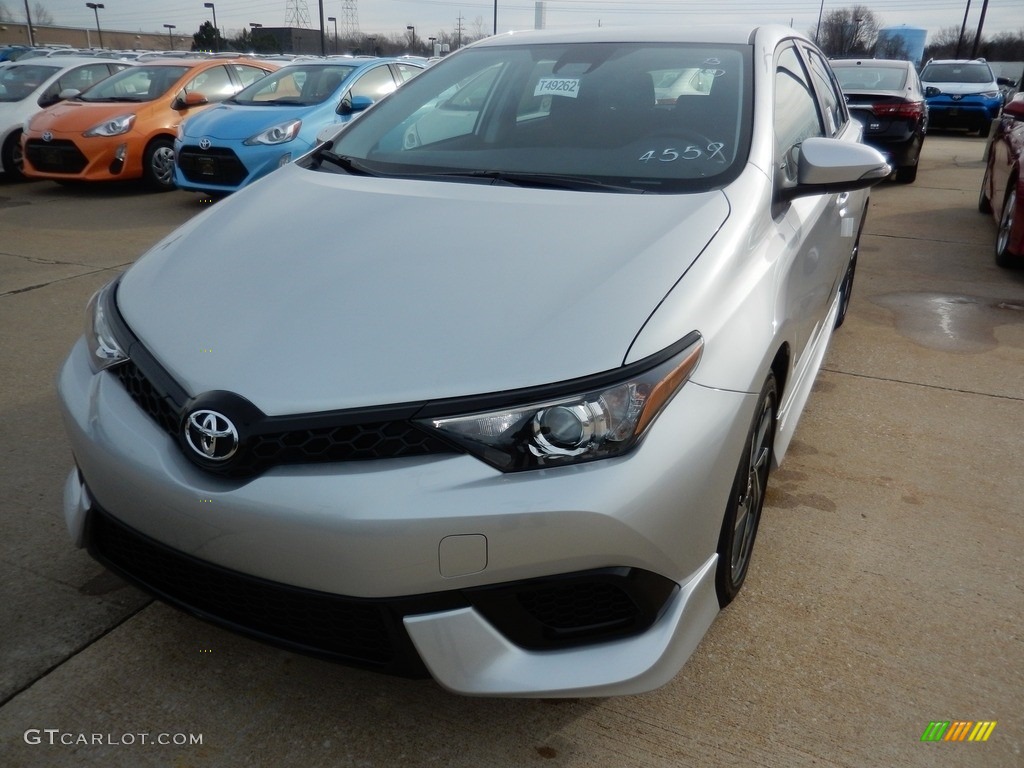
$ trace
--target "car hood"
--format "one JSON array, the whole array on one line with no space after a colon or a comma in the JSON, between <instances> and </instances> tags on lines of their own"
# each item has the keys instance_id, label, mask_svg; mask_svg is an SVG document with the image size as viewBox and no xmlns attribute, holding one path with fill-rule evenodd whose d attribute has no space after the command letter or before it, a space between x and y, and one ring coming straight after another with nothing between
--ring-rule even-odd
<instances>
[{"instance_id":1,"label":"car hood","mask_svg":"<svg viewBox=\"0 0 1024 768\"><path fill-rule=\"evenodd\" d=\"M244 140L272 126L294 119L305 119L308 115L324 105L298 106L255 106L224 104L219 104L188 120L185 124L185 133L186 141L206 137L219 140Z\"/></svg>"},{"instance_id":2,"label":"car hood","mask_svg":"<svg viewBox=\"0 0 1024 768\"><path fill-rule=\"evenodd\" d=\"M157 245L126 273L117 293L120 311L140 340L191 395L222 389L243 395L270 416L481 394L562 381L619 367L643 324L728 217L728 201L721 191L690 195L638 195L532 189L464 183L370 178L315 172L291 164L203 213ZM679 338L694 329L679 328Z\"/></svg>"},{"instance_id":3,"label":"car hood","mask_svg":"<svg viewBox=\"0 0 1024 768\"><path fill-rule=\"evenodd\" d=\"M108 119L125 114L138 114L140 110L150 106L153 102L136 102L92 103L70 100L59 103L44 110L33 118L30 126L33 131L40 131L50 129L70 132L85 131Z\"/></svg>"},{"instance_id":4,"label":"car hood","mask_svg":"<svg viewBox=\"0 0 1024 768\"><path fill-rule=\"evenodd\" d=\"M998 87L994 84L990 83L968 83L946 82L922 82L922 87L933 87L938 88L941 93L951 95L979 94L981 93L998 91Z\"/></svg>"}]
</instances>

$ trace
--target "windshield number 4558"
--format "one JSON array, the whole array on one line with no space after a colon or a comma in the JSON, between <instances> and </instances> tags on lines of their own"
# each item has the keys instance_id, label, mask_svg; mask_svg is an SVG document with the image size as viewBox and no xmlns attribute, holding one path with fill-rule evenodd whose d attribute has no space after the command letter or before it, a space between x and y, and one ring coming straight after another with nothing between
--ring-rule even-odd
<instances>
[{"instance_id":1,"label":"windshield number 4558","mask_svg":"<svg viewBox=\"0 0 1024 768\"><path fill-rule=\"evenodd\" d=\"M679 149L671 147L663 149L659 154L657 150L649 150L639 157L639 161L644 163L654 160L661 162L673 162L679 160L694 160L704 157L707 152L707 159L725 159L722 153L725 144L721 142L711 142L704 151L699 146L689 145L683 149Z\"/></svg>"}]
</instances>

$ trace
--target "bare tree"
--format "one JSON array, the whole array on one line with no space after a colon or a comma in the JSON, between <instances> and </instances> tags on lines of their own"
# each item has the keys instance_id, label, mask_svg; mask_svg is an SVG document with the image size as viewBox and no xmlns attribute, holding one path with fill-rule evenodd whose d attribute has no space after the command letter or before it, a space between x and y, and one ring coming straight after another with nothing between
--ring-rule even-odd
<instances>
[{"instance_id":1,"label":"bare tree","mask_svg":"<svg viewBox=\"0 0 1024 768\"><path fill-rule=\"evenodd\" d=\"M866 6L857 5L850 8L832 10L823 17L818 35L818 44L828 55L832 57L865 55L874 48L881 22Z\"/></svg>"},{"instance_id":2,"label":"bare tree","mask_svg":"<svg viewBox=\"0 0 1024 768\"><path fill-rule=\"evenodd\" d=\"M54 17L40 1L33 4L32 13L33 24L50 25L54 24Z\"/></svg>"},{"instance_id":3,"label":"bare tree","mask_svg":"<svg viewBox=\"0 0 1024 768\"><path fill-rule=\"evenodd\" d=\"M951 26L940 29L936 34L932 36L925 50L924 57L925 61L933 58L946 59L954 57L960 40L960 28L956 26ZM973 40L974 31L965 31L964 39Z\"/></svg>"},{"instance_id":4,"label":"bare tree","mask_svg":"<svg viewBox=\"0 0 1024 768\"><path fill-rule=\"evenodd\" d=\"M873 58L906 60L910 58L910 53L907 47L906 41L901 37L893 35L879 35L876 44L872 53Z\"/></svg>"}]
</instances>

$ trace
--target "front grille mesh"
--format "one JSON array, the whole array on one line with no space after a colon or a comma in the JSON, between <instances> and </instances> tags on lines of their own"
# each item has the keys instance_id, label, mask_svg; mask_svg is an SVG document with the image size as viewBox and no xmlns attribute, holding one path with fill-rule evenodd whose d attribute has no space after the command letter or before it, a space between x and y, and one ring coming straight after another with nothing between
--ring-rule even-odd
<instances>
[{"instance_id":1,"label":"front grille mesh","mask_svg":"<svg viewBox=\"0 0 1024 768\"><path fill-rule=\"evenodd\" d=\"M387 666L395 663L395 619L378 603L290 587L219 567L190 557L166 547L121 524L104 513L94 510L90 516L89 545L95 557L169 602L205 618L213 619L234 629L294 648L362 665Z\"/></svg>"},{"instance_id":2,"label":"front grille mesh","mask_svg":"<svg viewBox=\"0 0 1024 768\"><path fill-rule=\"evenodd\" d=\"M197 184L206 183L227 186L236 186L242 183L248 174L246 167L231 149L221 148L212 148L204 150L197 146L185 145L177 155L177 163L184 176L190 181Z\"/></svg>"},{"instance_id":3,"label":"front grille mesh","mask_svg":"<svg viewBox=\"0 0 1024 768\"><path fill-rule=\"evenodd\" d=\"M611 583L585 581L576 583L526 591L519 594L519 599L525 610L541 624L556 630L579 630L600 628L629 623L635 620L638 612L637 607L623 590Z\"/></svg>"},{"instance_id":4,"label":"front grille mesh","mask_svg":"<svg viewBox=\"0 0 1024 768\"><path fill-rule=\"evenodd\" d=\"M39 171L46 172L76 174L81 172L87 165L87 159L72 141L66 140L56 140L49 142L33 139L26 142L25 154L30 164Z\"/></svg>"}]
</instances>

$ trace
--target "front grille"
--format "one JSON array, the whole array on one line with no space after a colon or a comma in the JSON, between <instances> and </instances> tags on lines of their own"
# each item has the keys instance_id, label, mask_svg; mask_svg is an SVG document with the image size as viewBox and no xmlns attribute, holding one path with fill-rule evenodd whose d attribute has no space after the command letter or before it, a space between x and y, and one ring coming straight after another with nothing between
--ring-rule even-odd
<instances>
[{"instance_id":1,"label":"front grille","mask_svg":"<svg viewBox=\"0 0 1024 768\"><path fill-rule=\"evenodd\" d=\"M232 459L218 466L196 461L205 470L235 477L253 476L273 466L399 458L453 453L455 448L405 419L351 423L338 423L343 420L351 421L351 416L313 415L279 418L272 420L262 417L241 434L239 448ZM118 380L136 404L180 445L185 406L161 390L134 360L128 360L113 369ZM279 429L282 422L294 421L295 428ZM188 449L183 447L185 455L194 460L196 456Z\"/></svg>"},{"instance_id":2,"label":"front grille","mask_svg":"<svg viewBox=\"0 0 1024 768\"><path fill-rule=\"evenodd\" d=\"M46 172L76 174L81 172L87 165L87 159L72 141L66 140L56 140L48 142L36 139L31 139L26 142L25 155L32 166L39 171Z\"/></svg>"},{"instance_id":3,"label":"front grille","mask_svg":"<svg viewBox=\"0 0 1024 768\"><path fill-rule=\"evenodd\" d=\"M207 563L171 549L120 523L96 508L90 513L87 534L90 553L111 569L177 607L238 632L297 651L402 675L423 677L426 673L403 628L400 615L390 610L385 602L345 597L276 583Z\"/></svg>"},{"instance_id":4,"label":"front grille","mask_svg":"<svg viewBox=\"0 0 1024 768\"><path fill-rule=\"evenodd\" d=\"M197 184L207 183L223 186L237 186L242 183L248 174L247 169L232 150L224 148L212 148L204 150L196 146L183 146L177 157L178 166L185 177L190 181Z\"/></svg>"},{"instance_id":5,"label":"front grille","mask_svg":"<svg viewBox=\"0 0 1024 768\"><path fill-rule=\"evenodd\" d=\"M177 438L179 419L178 411L169 398L158 391L150 382L134 362L129 359L114 369L119 381L138 406L163 429L173 437Z\"/></svg>"}]
</instances>

